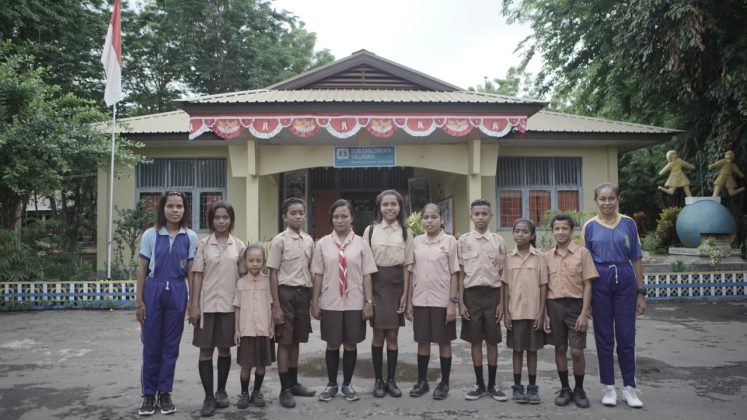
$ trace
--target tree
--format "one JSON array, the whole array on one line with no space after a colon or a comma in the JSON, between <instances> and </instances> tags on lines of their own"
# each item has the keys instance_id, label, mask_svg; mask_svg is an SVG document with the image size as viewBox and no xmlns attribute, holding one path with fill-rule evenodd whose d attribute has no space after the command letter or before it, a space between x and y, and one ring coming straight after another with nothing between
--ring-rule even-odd
<instances>
[{"instance_id":1,"label":"tree","mask_svg":"<svg viewBox=\"0 0 747 420\"><path fill-rule=\"evenodd\" d=\"M23 0L0 0L0 40L11 41L8 53L32 56L34 67L47 67L53 70L40 75L46 84L59 86L62 93L73 93L79 98L101 101L103 89L103 71L100 62L101 51L110 14L108 0Z\"/></svg>"},{"instance_id":2,"label":"tree","mask_svg":"<svg viewBox=\"0 0 747 420\"><path fill-rule=\"evenodd\" d=\"M52 209L61 217L66 232L64 239L68 245L72 245L83 227L91 227L95 220L95 173L97 168L106 164L110 155L110 138L93 125L108 118L92 103L68 93L61 93L60 88L47 84L44 80L46 69L34 67L35 57L8 54L13 48L6 42L0 42L0 227L18 228L22 208L34 194L49 197L61 196L61 208ZM139 145L121 138L118 143L117 155L119 162L132 163L138 160L133 150Z\"/></svg>"},{"instance_id":3,"label":"tree","mask_svg":"<svg viewBox=\"0 0 747 420\"><path fill-rule=\"evenodd\" d=\"M533 96L552 95L551 107L574 113L682 129L687 132L662 146L628 153L620 157L620 184L623 211L646 209L650 220L654 220L667 199L655 201L657 176L666 149L674 148L687 160L693 162L701 151L700 161L713 162L726 150L733 149L743 161L747 153L747 40L744 27L747 16L747 3L740 0L709 1L637 0L622 2L607 0L503 0L503 14L511 21L529 22L535 33L523 43L525 64L536 54L542 57L545 64L534 80Z\"/></svg>"},{"instance_id":4,"label":"tree","mask_svg":"<svg viewBox=\"0 0 747 420\"><path fill-rule=\"evenodd\" d=\"M287 11L276 11L268 0L159 0L146 3L140 11L128 11L126 17L130 22L130 28L125 31L123 43L129 48L125 58L123 81L128 94L126 106L129 115L168 111L174 108L172 100L184 94L208 94L261 88L334 60L329 50L314 51L316 35L306 30L303 23Z\"/></svg>"},{"instance_id":5,"label":"tree","mask_svg":"<svg viewBox=\"0 0 747 420\"><path fill-rule=\"evenodd\" d=\"M468 87L469 91L488 93L512 96L527 95L527 87L531 80L531 75L525 71L523 66L516 67L512 66L507 71L505 78L496 78L489 80L487 76L484 78L483 85L473 86Z\"/></svg>"}]
</instances>

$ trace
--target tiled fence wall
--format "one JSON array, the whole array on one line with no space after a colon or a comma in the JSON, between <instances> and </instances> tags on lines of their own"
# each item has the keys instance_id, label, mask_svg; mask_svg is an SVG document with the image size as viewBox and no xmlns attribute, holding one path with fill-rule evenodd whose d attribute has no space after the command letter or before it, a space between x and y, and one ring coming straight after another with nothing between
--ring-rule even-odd
<instances>
[{"instance_id":1,"label":"tiled fence wall","mask_svg":"<svg viewBox=\"0 0 747 420\"><path fill-rule=\"evenodd\" d=\"M77 308L81 309L96 308L117 308L134 307L135 293L135 281L129 280L115 281L55 282L0 282L0 310L44 309ZM745 299L746 272L681 272L672 273L645 274L645 281L648 292L648 301Z\"/></svg>"}]
</instances>

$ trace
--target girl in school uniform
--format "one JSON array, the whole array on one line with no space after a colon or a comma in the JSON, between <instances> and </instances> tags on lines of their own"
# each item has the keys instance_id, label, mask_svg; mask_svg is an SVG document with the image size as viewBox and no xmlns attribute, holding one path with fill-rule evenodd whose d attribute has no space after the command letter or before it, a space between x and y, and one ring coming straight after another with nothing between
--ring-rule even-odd
<instances>
[{"instance_id":1,"label":"girl in school uniform","mask_svg":"<svg viewBox=\"0 0 747 420\"><path fill-rule=\"evenodd\" d=\"M193 345L200 349L198 368L205 395L201 416L212 416L217 408L224 408L229 406L228 396L225 389L231 362L230 347L234 345L234 309L232 305L236 283L239 277L239 262L245 248L244 243L231 234L234 225L235 215L233 207L225 201L217 201L208 208L208 222L211 234L198 242L196 255L192 266L193 280L190 289L189 321L194 327ZM213 351L218 347L218 361L217 390L214 394L213 381Z\"/></svg>"},{"instance_id":2,"label":"girl in school uniform","mask_svg":"<svg viewBox=\"0 0 747 420\"><path fill-rule=\"evenodd\" d=\"M400 397L402 394L395 381L398 352L398 328L405 325L404 314L407 304L407 291L409 291L409 266L412 262L413 242L413 234L404 224L403 197L395 190L385 190L378 195L376 200L378 212L376 223L366 228L363 236L371 246L378 271L372 275L372 280L374 307L374 318L370 321L373 328L372 353L372 360L375 376L373 395L378 398L384 397L387 393L393 397ZM387 346L387 382L383 381L382 367L383 363L383 346L386 339Z\"/></svg>"},{"instance_id":3,"label":"girl in school uniform","mask_svg":"<svg viewBox=\"0 0 747 420\"><path fill-rule=\"evenodd\" d=\"M247 272L237 282L233 305L235 309L235 328L234 339L237 346L237 362L241 367L240 377L241 391L237 405L238 409L246 409L251 403L256 407L265 407L265 402L261 389L266 367L271 365L275 361L274 344L271 338L274 334L274 327L272 321L272 300L269 277L260 272L265 263L265 251L260 245L251 245L246 248L243 259ZM252 369L255 369L255 380L253 390L250 397L248 389Z\"/></svg>"},{"instance_id":4,"label":"girl in school uniform","mask_svg":"<svg viewBox=\"0 0 747 420\"><path fill-rule=\"evenodd\" d=\"M423 208L422 219L425 233L413 239L414 259L410 269L412 273L412 285L410 289L410 300L407 310L407 318L413 321L414 338L418 345L418 381L410 391L410 396L418 397L428 392L429 388L426 375L430 356L430 344L436 342L439 346L441 373L441 380L433 393L433 398L439 400L445 399L449 391L449 380L452 358L451 342L456 338L456 317L458 300L458 279L459 265L457 253L457 242L454 237L445 233L442 228L442 218L439 207L435 204L429 203Z\"/></svg>"},{"instance_id":5,"label":"girl in school uniform","mask_svg":"<svg viewBox=\"0 0 747 420\"><path fill-rule=\"evenodd\" d=\"M163 414L170 414L176 411L171 395L173 385L176 361L178 357L188 299L188 283L192 278L191 268L198 239L196 234L186 226L186 222L189 218L185 199L182 193L177 191L166 191L158 200L155 226L146 230L142 236L139 253L140 257L136 283L136 318L141 325L141 337L143 345L143 359L141 377L143 400L138 412L142 416L153 415L157 405Z\"/></svg>"},{"instance_id":6,"label":"girl in school uniform","mask_svg":"<svg viewBox=\"0 0 747 420\"><path fill-rule=\"evenodd\" d=\"M351 384L357 357L357 344L365 340L365 321L373 316L373 297L371 282L371 274L377 271L373 255L368 243L352 231L353 213L352 205L347 200L339 199L332 204L329 211L333 232L320 239L314 250L310 271L314 274L311 312L315 319L320 319L321 339L327 343L325 357L328 376L328 383L318 400L331 401L338 392L337 376L340 357L339 352L340 345L344 346L343 363L343 371L344 379L340 391L347 401L355 401L360 398Z\"/></svg>"},{"instance_id":7,"label":"girl in school uniform","mask_svg":"<svg viewBox=\"0 0 747 420\"><path fill-rule=\"evenodd\" d=\"M505 283L504 321L507 332L507 346L513 350L513 374L514 378L513 399L519 403L540 404L540 399L536 383L537 351L544 346L543 326L548 279L547 265L544 255L532 245L535 239L535 225L531 220L519 219L513 224L513 237L517 247L506 255L506 275L502 279ZM529 382L525 394L521 379L523 355L526 350Z\"/></svg>"},{"instance_id":8,"label":"girl in school uniform","mask_svg":"<svg viewBox=\"0 0 747 420\"><path fill-rule=\"evenodd\" d=\"M619 191L616 185L609 183L603 183L595 188L595 201L599 209L599 214L587 222L582 229L581 238L582 243L590 252L599 275L592 287L592 306L594 333L598 356L600 377L603 388L602 405L616 406L617 398L614 375L613 352L616 343L619 364L623 381L623 396L630 407L639 408L643 405L636 392L635 369L635 317L644 313L646 305L641 261L642 255L636 225L633 219L618 213Z\"/></svg>"}]
</instances>

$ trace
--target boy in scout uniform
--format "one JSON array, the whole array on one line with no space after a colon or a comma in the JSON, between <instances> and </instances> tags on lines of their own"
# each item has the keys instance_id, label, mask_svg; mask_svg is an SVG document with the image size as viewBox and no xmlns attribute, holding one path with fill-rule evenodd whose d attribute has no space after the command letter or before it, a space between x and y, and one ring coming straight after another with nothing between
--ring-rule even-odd
<instances>
[{"instance_id":1,"label":"boy in scout uniform","mask_svg":"<svg viewBox=\"0 0 747 420\"><path fill-rule=\"evenodd\" d=\"M583 351L586 347L586 337L591 304L592 287L591 283L598 275L590 253L587 249L578 245L572 241L574 222L572 218L564 213L553 217L550 224L557 245L546 253L546 260L548 265L549 279L544 327L548 344L555 345L555 360L562 387L559 396L554 400L557 406L566 406L573 400L577 406L583 408L589 407L589 401L583 388L583 382L585 370L585 359ZM568 379L567 352L569 345L572 358L575 381L575 388L571 390Z\"/></svg>"},{"instance_id":2,"label":"boy in scout uniform","mask_svg":"<svg viewBox=\"0 0 747 420\"><path fill-rule=\"evenodd\" d=\"M501 279L506 256L506 246L502 236L488 230L489 223L493 216L490 203L483 199L477 199L470 204L470 217L475 229L460 236L458 243L458 256L461 269L459 276L460 313L462 318L462 326L460 338L471 343L471 352L476 378L476 385L464 395L466 400L476 400L485 395L489 395L497 401L507 401L507 395L496 385L497 355L497 344L502 341L499 322L503 312L500 307L502 299ZM484 380L482 360L482 341L486 343L488 364L488 383L486 387Z\"/></svg>"}]
</instances>

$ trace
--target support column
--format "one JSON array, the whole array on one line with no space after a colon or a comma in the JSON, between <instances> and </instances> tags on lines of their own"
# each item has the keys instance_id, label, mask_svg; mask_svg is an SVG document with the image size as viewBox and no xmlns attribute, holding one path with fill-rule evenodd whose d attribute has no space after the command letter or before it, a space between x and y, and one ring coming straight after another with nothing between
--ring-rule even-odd
<instances>
[{"instance_id":1,"label":"support column","mask_svg":"<svg viewBox=\"0 0 747 420\"><path fill-rule=\"evenodd\" d=\"M260 197L259 178L257 170L258 166L257 164L259 148L256 139L250 139L247 143L247 166L246 189L246 238L248 242L257 242L261 239L260 236L259 225Z\"/></svg>"},{"instance_id":2,"label":"support column","mask_svg":"<svg viewBox=\"0 0 747 420\"><path fill-rule=\"evenodd\" d=\"M468 203L469 203L478 198L482 198L481 156L481 139L472 139L468 141L468 175L467 183Z\"/></svg>"}]
</instances>

